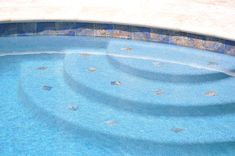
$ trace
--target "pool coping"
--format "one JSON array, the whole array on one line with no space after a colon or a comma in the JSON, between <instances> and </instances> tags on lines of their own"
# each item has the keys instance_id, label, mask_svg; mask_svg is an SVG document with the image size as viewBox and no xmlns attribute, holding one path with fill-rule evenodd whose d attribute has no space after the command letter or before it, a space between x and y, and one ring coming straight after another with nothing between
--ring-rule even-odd
<instances>
[{"instance_id":1,"label":"pool coping","mask_svg":"<svg viewBox=\"0 0 235 156\"><path fill-rule=\"evenodd\" d=\"M107 0L101 0L97 1L89 0L84 1L80 0L71 0L67 1L63 0L59 1L53 0L33 0L35 1L27 0L9 0L0 2L0 22L29 21L44 21L51 20L56 21L61 20L87 22L95 22L129 25L134 25L146 27L154 27L179 31L184 31L196 34L201 34L231 40L235 40L235 21L233 20L235 17L235 9L234 11L235 3L230 0L197 0L193 1L183 0L137 0L133 1L115 0L111 3Z\"/></svg>"},{"instance_id":2,"label":"pool coping","mask_svg":"<svg viewBox=\"0 0 235 156\"><path fill-rule=\"evenodd\" d=\"M22 21L18 20L20 21L0 22L0 37L7 36L31 36L38 35L69 36L85 36L104 37L119 38L135 40L148 41L160 43L170 44L182 46L204 50L216 52L235 56L235 40L230 40L208 35L175 30L156 27L137 25L111 23L97 22L90 22L70 20L36 20Z\"/></svg>"}]
</instances>

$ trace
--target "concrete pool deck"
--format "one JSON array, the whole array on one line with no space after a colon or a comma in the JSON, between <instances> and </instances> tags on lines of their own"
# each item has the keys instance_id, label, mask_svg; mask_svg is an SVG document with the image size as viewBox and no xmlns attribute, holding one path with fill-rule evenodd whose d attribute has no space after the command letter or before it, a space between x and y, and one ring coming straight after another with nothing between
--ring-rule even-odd
<instances>
[{"instance_id":1,"label":"concrete pool deck","mask_svg":"<svg viewBox=\"0 0 235 156\"><path fill-rule=\"evenodd\" d=\"M235 40L235 0L135 0L131 1L119 0L99 0L97 1L91 0L16 0L0 0L0 22L25 21L38 21L59 20L97 22L127 24L163 28L191 32L199 34L203 34L233 40Z\"/></svg>"}]
</instances>

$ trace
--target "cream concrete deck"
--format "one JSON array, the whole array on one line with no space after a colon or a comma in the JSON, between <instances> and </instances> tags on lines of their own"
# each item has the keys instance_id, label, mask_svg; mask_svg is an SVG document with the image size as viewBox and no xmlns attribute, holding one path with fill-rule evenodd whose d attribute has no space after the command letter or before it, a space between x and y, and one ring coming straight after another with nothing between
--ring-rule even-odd
<instances>
[{"instance_id":1,"label":"cream concrete deck","mask_svg":"<svg viewBox=\"0 0 235 156\"><path fill-rule=\"evenodd\" d=\"M9 21L42 20L67 20L88 21L92 21L112 23L118 23L139 25L174 29L177 30L182 30L195 33L204 34L235 40L235 0L128 0L54 0L0 0L0 21L3 22Z\"/></svg>"}]
</instances>

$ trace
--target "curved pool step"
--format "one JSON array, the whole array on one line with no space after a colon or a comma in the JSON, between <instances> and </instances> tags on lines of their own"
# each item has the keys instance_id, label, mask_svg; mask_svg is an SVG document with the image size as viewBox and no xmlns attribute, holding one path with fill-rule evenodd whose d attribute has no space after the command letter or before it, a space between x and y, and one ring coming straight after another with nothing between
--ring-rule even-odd
<instances>
[{"instance_id":1,"label":"curved pool step","mask_svg":"<svg viewBox=\"0 0 235 156\"><path fill-rule=\"evenodd\" d=\"M208 144L210 145L224 143L233 143L235 139L235 131L232 127L235 119L233 115L230 115L218 117L208 117L194 118L190 117L174 118L175 117L170 118L158 117L158 118L124 112L112 108L89 100L81 95L72 91L63 80L63 64L50 63L47 70L34 70L41 65L23 63L21 67L21 74L22 72L20 87L20 99L25 99L25 97L32 107L40 108L42 110L53 116L57 119L73 125L78 128L107 136L111 136L117 138L125 138L124 140L131 142L139 141L145 144L160 144L176 146L178 144L183 144L186 146L190 144ZM78 106L78 109L74 111L69 108L70 104Z\"/></svg>"},{"instance_id":2,"label":"curved pool step","mask_svg":"<svg viewBox=\"0 0 235 156\"><path fill-rule=\"evenodd\" d=\"M141 116L123 112L107 107L108 106L103 107L103 106L85 99L81 96L72 93L66 85L62 80L58 81L62 76L57 74L53 74L53 72L49 72L48 75L52 75L53 77L46 78L47 82L46 84L51 81L59 83L60 81L59 85L52 85L55 86L62 86L60 93L52 96L55 97L61 97L61 99L52 99L60 102L54 101L49 101L51 103L59 103L59 109L62 106L61 101L65 100L67 96L69 100L74 99L71 95L75 95L79 97L79 101L81 101L82 106L79 108L83 108L83 103L86 107L90 106L89 109L85 109L83 114L78 114L82 117L73 119L73 117L67 118L76 124L82 126L92 126L83 123L79 123L78 119L84 118L86 120L92 117L95 122L90 129L94 129L98 131L119 136L125 136L129 138L143 138L148 139L153 141L166 142L170 141L177 142L196 142L211 141L211 139L217 142L224 140L225 138L230 139L234 139L230 136L226 138L226 134L218 135L224 132L231 132L228 134L234 134L231 127L233 123L233 116L227 116L216 118L155 118L151 118L147 116ZM40 100L45 99L47 100L43 102L38 101L36 102L40 105L48 103L48 96L48 92L45 93L46 97L34 96ZM188 133L186 136L178 138L176 134L175 138L171 135L177 133L182 134L181 131L184 133L187 128ZM52 111L56 113L61 117L61 112L53 109L57 109L57 107L53 105ZM110 130L104 129L105 125L114 126L114 129ZM27 90L32 87L32 82L28 82L23 84L30 85L26 88ZM37 82L39 86L35 88L41 89L42 85L42 82ZM203 138L201 134L205 135L205 133L211 136L207 138ZM56 72L60 66L56 64L54 68ZM96 120L104 116L105 120L98 121ZM143 132L148 132L148 136L142 136ZM36 91L32 91L26 93L30 95ZM30 75L30 80L35 76ZM120 128L119 130L115 129L116 126ZM140 128L139 123L143 123ZM48 105L44 106L47 110ZM62 109L67 111L64 106ZM194 136L192 138L188 137L192 135ZM184 127L182 131L180 127ZM152 125L158 125L156 126L152 127ZM36 83L34 79L33 83ZM217 140L219 136L220 140ZM22 88L25 89L24 85ZM96 113L100 115L98 115L97 117ZM97 122L99 126L96 125ZM228 124L223 125L228 122ZM162 127L157 127L160 125ZM135 132L137 130L140 132ZM213 136L216 134L218 136ZM125 133L122 131L125 130ZM68 96L65 94L69 94ZM99 114L101 110L102 112ZM226 128L228 125L228 129ZM187 135L187 139L185 138Z\"/></svg>"},{"instance_id":3,"label":"curved pool step","mask_svg":"<svg viewBox=\"0 0 235 156\"><path fill-rule=\"evenodd\" d=\"M222 68L228 70L234 70L235 66L235 59L234 57L217 53L212 53L208 51L189 48L181 46L173 45L169 45L158 43L145 42L141 41L131 42L124 42L121 40L111 40L108 45L107 50L108 53L123 55L132 56L143 56L149 58L153 58L161 62L160 67L164 67L157 70L163 69L165 74L168 72L164 70L165 63L169 63L177 65L184 65L198 68L199 67L218 68ZM176 73L174 70L170 71L168 68L169 74L175 73L185 74L186 71L192 73L191 69L188 70L186 69L182 71L178 70ZM138 69L142 69L142 67L138 67ZM215 73L212 70L211 73ZM205 74L210 72L207 71ZM159 65L158 63L154 65ZM202 73L202 71L199 72Z\"/></svg>"},{"instance_id":4,"label":"curved pool step","mask_svg":"<svg viewBox=\"0 0 235 156\"><path fill-rule=\"evenodd\" d=\"M225 154L229 156L234 154L233 150L235 146L235 141L218 142L208 143L196 143L188 144L166 143L159 143L148 141L139 140L127 138L108 135L94 131L86 129L67 121L53 114L40 106L36 105L36 102L30 100L26 93L24 93L20 85L20 91L19 93L20 99L27 108L29 110L40 120L47 123L50 126L56 127L72 134L76 142L82 142L79 145L79 155L96 155L111 156L128 155L126 154L138 156L149 155L155 156L157 152L160 155L175 155L186 156L190 155L194 156L203 155L213 156L215 152L217 154ZM94 153L94 149L98 153ZM214 151L213 153L207 149Z\"/></svg>"},{"instance_id":5,"label":"curved pool step","mask_svg":"<svg viewBox=\"0 0 235 156\"><path fill-rule=\"evenodd\" d=\"M172 83L200 83L214 81L227 78L235 75L235 58L230 56L221 57L221 54L216 54L205 51L183 47L177 46L165 46L164 44L150 43L147 44L142 42L132 43L128 43L128 44L118 40L114 40L109 43L108 49L107 47L108 54L117 55L123 55L134 58L132 59L126 59L110 57L110 63L120 70L134 75L140 77L151 80L155 80ZM143 58L138 60L134 59L136 57ZM148 62L143 63L145 59L148 59Z\"/></svg>"},{"instance_id":6,"label":"curved pool step","mask_svg":"<svg viewBox=\"0 0 235 156\"><path fill-rule=\"evenodd\" d=\"M137 77L121 72L114 67L110 65L106 57L107 56L92 56L85 58L83 58L75 54L66 55L64 62L65 80L69 83L72 88L84 96L95 102L96 101L119 109L141 114L145 115L162 116L212 116L228 114L233 114L235 111L235 97L229 96L229 93L235 91L235 87L233 87L235 80L234 78L226 79L222 81L215 82L208 84L193 85L183 84L162 83L157 81L147 81ZM89 71L91 67L97 70L93 72ZM119 85L111 84L114 82L119 82ZM230 89L223 90L223 87L226 87ZM215 94L210 97L209 93L213 93Z\"/></svg>"},{"instance_id":7,"label":"curved pool step","mask_svg":"<svg viewBox=\"0 0 235 156\"><path fill-rule=\"evenodd\" d=\"M183 83L196 84L200 83L211 82L221 80L228 78L229 78L233 77L222 72L213 72L203 69L205 70L190 67L188 66L178 65L166 63L154 61L148 61L129 59L130 60L119 58L115 58L111 56L107 56L108 60L110 64L111 65L123 72L145 79L154 81L158 81L170 83ZM228 71L235 74L235 69L232 69ZM184 73L180 72L184 71Z\"/></svg>"}]
</instances>

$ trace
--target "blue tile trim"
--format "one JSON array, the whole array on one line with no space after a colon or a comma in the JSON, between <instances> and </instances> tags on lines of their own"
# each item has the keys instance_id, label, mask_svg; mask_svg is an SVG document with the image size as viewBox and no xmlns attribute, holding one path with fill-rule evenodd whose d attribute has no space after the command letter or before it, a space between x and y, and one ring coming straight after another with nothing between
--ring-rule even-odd
<instances>
[{"instance_id":1,"label":"blue tile trim","mask_svg":"<svg viewBox=\"0 0 235 156\"><path fill-rule=\"evenodd\" d=\"M121 38L130 39L132 38L131 27L132 26L124 25L119 25L115 24L114 26L113 24L112 33L112 37L115 38Z\"/></svg>"},{"instance_id":2,"label":"blue tile trim","mask_svg":"<svg viewBox=\"0 0 235 156\"><path fill-rule=\"evenodd\" d=\"M150 28L140 27L133 27L135 26L131 27L132 39L137 40L141 40L148 41L152 40L150 38Z\"/></svg>"},{"instance_id":3,"label":"blue tile trim","mask_svg":"<svg viewBox=\"0 0 235 156\"><path fill-rule=\"evenodd\" d=\"M0 24L0 36L10 36L18 34L17 33L17 25L19 24L13 23L2 23L4 24Z\"/></svg>"},{"instance_id":4,"label":"blue tile trim","mask_svg":"<svg viewBox=\"0 0 235 156\"><path fill-rule=\"evenodd\" d=\"M235 41L227 40L214 37L178 31L169 30L156 28L152 28L133 26L128 25L110 24L91 23L79 22L56 22L53 21L49 22L35 22L13 23L0 23L0 36L17 36L40 35L55 35L78 36L99 36L106 37L121 38L137 40L149 41L170 44L178 45L183 46L205 50L217 52L231 55L235 55Z\"/></svg>"},{"instance_id":5,"label":"blue tile trim","mask_svg":"<svg viewBox=\"0 0 235 156\"><path fill-rule=\"evenodd\" d=\"M55 24L55 22L40 22L38 23L37 24L37 32L41 32L47 30L55 30L56 29Z\"/></svg>"},{"instance_id":6,"label":"blue tile trim","mask_svg":"<svg viewBox=\"0 0 235 156\"><path fill-rule=\"evenodd\" d=\"M92 23L77 23L76 28L76 35L81 36L94 36L94 24Z\"/></svg>"},{"instance_id":7,"label":"blue tile trim","mask_svg":"<svg viewBox=\"0 0 235 156\"><path fill-rule=\"evenodd\" d=\"M112 35L113 25L109 24L94 24L94 28L95 32L94 31L95 35L94 33L95 36L107 37L111 37Z\"/></svg>"}]
</instances>

